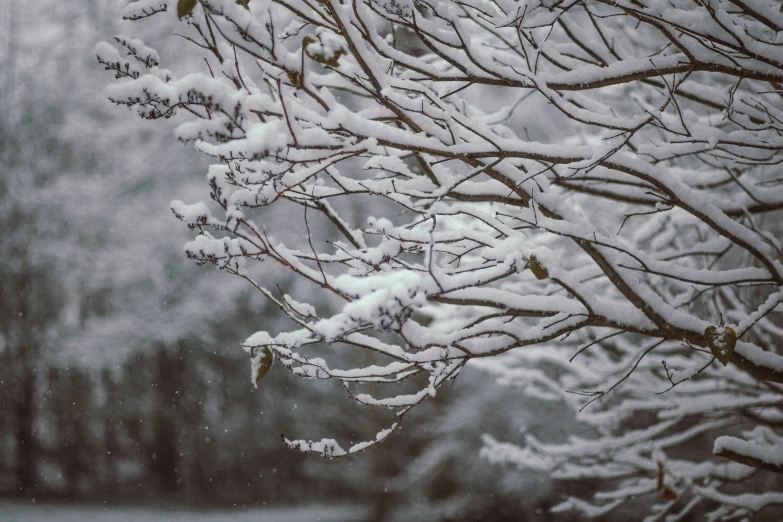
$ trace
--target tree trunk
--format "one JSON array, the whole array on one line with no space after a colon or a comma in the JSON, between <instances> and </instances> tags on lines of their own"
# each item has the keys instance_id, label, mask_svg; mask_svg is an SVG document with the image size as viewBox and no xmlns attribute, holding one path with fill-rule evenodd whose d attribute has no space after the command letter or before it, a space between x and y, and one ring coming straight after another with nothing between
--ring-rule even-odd
<instances>
[{"instance_id":1,"label":"tree trunk","mask_svg":"<svg viewBox=\"0 0 783 522\"><path fill-rule=\"evenodd\" d=\"M16 471L19 494L23 497L31 497L35 492L37 485L35 473L35 450L36 443L33 433L34 409L34 393L35 375L30 372L26 372L22 375L15 406L16 426Z\"/></svg>"}]
</instances>

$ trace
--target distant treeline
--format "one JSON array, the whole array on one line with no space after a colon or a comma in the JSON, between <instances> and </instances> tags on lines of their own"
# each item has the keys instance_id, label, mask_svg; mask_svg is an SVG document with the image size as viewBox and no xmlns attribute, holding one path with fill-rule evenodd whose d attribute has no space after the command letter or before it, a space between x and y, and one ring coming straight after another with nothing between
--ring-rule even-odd
<instances>
[{"instance_id":1,"label":"distant treeline","mask_svg":"<svg viewBox=\"0 0 783 522\"><path fill-rule=\"evenodd\" d=\"M249 383L247 361L226 352L210 352L199 341L182 341L175 346L161 347L136 354L120 364L97 371L82 367L40 367L20 381L9 358L0 356L0 381L7 392L0 396L0 495L41 499L56 498L78 501L143 502L177 502L193 505L271 505L324 502L371 504L379 521L398 508L447 513L457 510L462 516L449 516L449 520L479 520L488 514L515 520L547 497L548 485L540 484L528 492L530 498L521 497L512 489L493 491L499 478L490 478L497 470L465 449L476 451L482 424L470 425L470 417L481 416L479 411L461 415L467 423L448 434L460 420L441 403L433 403L410 430L365 454L334 461L287 450L280 441L280 427L307 433L328 430L349 438L361 437L353 428L371 429L372 416L352 427L328 410L336 405L319 404L318 389L293 379L277 366L258 391ZM32 400L23 411L13 391L32 387ZM302 407L311 412L314 426L302 426ZM461 406L471 409L470 399ZM476 466L486 469L477 475Z\"/></svg>"},{"instance_id":2,"label":"distant treeline","mask_svg":"<svg viewBox=\"0 0 783 522\"><path fill-rule=\"evenodd\" d=\"M285 450L269 434L282 412L268 405L275 399L269 390L255 391L243 377L247 372L246 361L196 350L184 344L136 355L122 364L96 372L84 368L38 367L27 375L15 377L9 360L0 367L0 379L9 393L0 394L0 490L6 495L41 496L62 496L72 499L138 500L174 497L209 503L296 501L306 496L320 501L336 494L351 495L351 487L343 481L324 481L303 472L303 456ZM14 398L23 388L33 388L32 402L23 404L25 412Z\"/></svg>"}]
</instances>

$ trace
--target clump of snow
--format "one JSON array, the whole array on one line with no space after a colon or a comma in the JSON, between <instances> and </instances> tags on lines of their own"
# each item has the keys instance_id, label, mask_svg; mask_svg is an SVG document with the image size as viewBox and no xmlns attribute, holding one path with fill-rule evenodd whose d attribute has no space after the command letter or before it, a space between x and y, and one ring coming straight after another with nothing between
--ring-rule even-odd
<instances>
[{"instance_id":1,"label":"clump of snow","mask_svg":"<svg viewBox=\"0 0 783 522\"><path fill-rule=\"evenodd\" d=\"M783 450L781 450L781 445L770 444L764 445L748 442L738 438L730 436L720 436L715 441L713 447L713 453L718 456L727 451L752 458L773 466L779 467L783 470Z\"/></svg>"}]
</instances>

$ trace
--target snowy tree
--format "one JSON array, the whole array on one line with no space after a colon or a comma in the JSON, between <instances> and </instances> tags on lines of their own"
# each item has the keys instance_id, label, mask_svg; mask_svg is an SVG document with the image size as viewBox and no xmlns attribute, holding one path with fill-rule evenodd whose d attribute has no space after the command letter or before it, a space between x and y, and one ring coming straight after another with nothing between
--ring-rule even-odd
<instances>
[{"instance_id":1,"label":"snowy tree","mask_svg":"<svg viewBox=\"0 0 783 522\"><path fill-rule=\"evenodd\" d=\"M118 79L108 90L110 99L148 119L182 117L176 136L214 159L207 176L212 204L172 202L173 213L197 233L185 250L195 262L214 265L252 284L295 324L289 332L258 332L244 342L251 357L251 379L256 385L275 358L294 374L308 379L336 379L355 402L394 409L397 418L372 439L343 448L336 440L283 440L289 447L333 458L359 452L388 438L406 414L458 375L469 361L492 370L530 396L573 408L595 435L552 445L526 433L521 445L486 437L483 452L491 461L550 471L555 478L602 480L602 490L590 499L570 498L556 508L598 517L640 498L650 510L648 520L681 519L704 512L710 520L741 519L783 503L768 477L783 472L783 358L780 352L783 270L779 220L783 203L779 166L783 158L783 13L775 0L527 0L462 1L390 0L138 0L122 11L127 20L167 19L167 35L178 33L204 60L179 72L140 40L124 35L95 47L99 62ZM295 295L276 285L261 262L275 262L312 285L308 294ZM300 220L301 234L292 236L280 223ZM324 241L326 225L343 234L340 241ZM321 297L318 310L311 303L317 288L331 300Z\"/></svg>"}]
</instances>

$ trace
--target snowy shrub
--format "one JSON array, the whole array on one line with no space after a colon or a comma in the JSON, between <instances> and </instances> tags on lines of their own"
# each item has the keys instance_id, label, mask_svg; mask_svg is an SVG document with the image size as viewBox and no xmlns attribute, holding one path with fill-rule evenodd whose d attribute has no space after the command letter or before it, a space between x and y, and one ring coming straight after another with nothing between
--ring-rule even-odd
<instances>
[{"instance_id":1,"label":"snowy shrub","mask_svg":"<svg viewBox=\"0 0 783 522\"><path fill-rule=\"evenodd\" d=\"M110 99L149 119L182 117L177 136L214 160L207 177L213 204L173 202L173 213L198 234L186 247L188 257L246 279L293 321L294 330L256 333L245 341L255 373L273 358L295 374L309 379L338 379L353 401L396 410L396 422L367 441L344 447L336 440L284 440L289 447L334 458L358 452L384 440L409 412L474 361L531 396L573 409L596 436L551 443L526 432L522 441L503 442L487 436L482 454L491 461L551 472L554 478L601 480L599 492L589 499L570 498L555 508L600 517L635 499L644 500L651 520L682 520L701 512L710 520L741 519L783 503L774 480L754 479L783 471L782 247L779 238L783 201L783 15L777 0L440 0L179 0L138 0L122 13L129 20L167 19L168 34L179 33L204 58L183 67L126 35L96 47L99 61L119 79L107 89ZM312 295L291 297L264 276L263 261L277 263L311 283ZM274 214L302 222L301 236L280 237ZM342 239L325 241L328 224ZM768 491L741 488L750 483L766 485Z\"/></svg>"}]
</instances>

